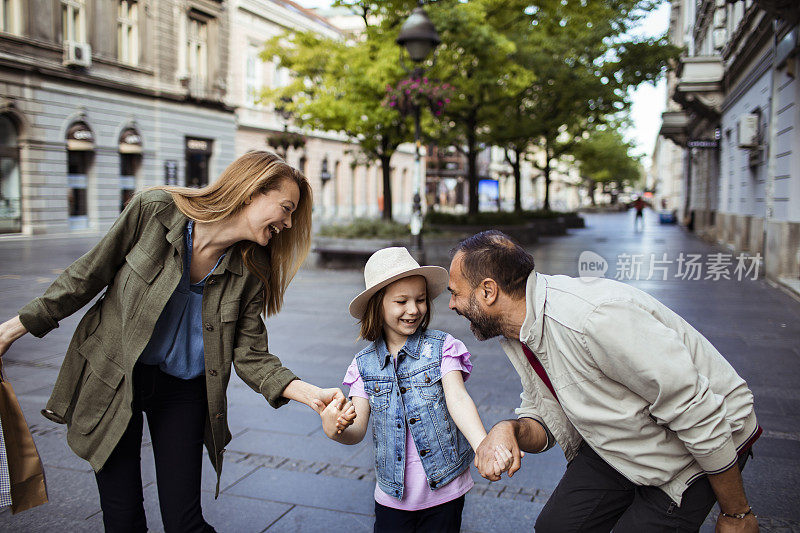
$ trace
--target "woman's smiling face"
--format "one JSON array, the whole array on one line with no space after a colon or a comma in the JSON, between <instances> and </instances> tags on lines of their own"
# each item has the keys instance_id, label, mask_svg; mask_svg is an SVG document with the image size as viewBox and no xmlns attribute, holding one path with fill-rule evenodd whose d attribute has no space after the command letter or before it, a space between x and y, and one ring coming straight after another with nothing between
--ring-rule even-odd
<instances>
[{"instance_id":1,"label":"woman's smiling face","mask_svg":"<svg viewBox=\"0 0 800 533\"><path fill-rule=\"evenodd\" d=\"M422 322L428 310L427 301L427 289L425 277L417 275L401 279L387 286L383 299L384 332L387 340L391 338L397 339L411 335L416 331Z\"/></svg>"},{"instance_id":2,"label":"woman's smiling face","mask_svg":"<svg viewBox=\"0 0 800 533\"><path fill-rule=\"evenodd\" d=\"M300 190L296 183L289 179L283 179L278 189L271 190L264 193L254 194L250 203L243 208L242 215L248 235L247 239L257 243L262 246L266 246L271 238L282 231L289 229L292 225L292 215L297 208L300 198Z\"/></svg>"}]
</instances>

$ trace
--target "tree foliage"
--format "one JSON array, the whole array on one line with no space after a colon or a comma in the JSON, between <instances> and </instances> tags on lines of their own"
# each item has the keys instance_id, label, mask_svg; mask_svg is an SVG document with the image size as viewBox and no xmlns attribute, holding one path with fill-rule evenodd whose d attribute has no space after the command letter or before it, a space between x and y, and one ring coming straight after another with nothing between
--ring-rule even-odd
<instances>
[{"instance_id":1,"label":"tree foliage","mask_svg":"<svg viewBox=\"0 0 800 533\"><path fill-rule=\"evenodd\" d=\"M278 102L292 114L294 122L299 126L322 130L342 132L359 144L362 157L367 161L380 161L383 178L383 218L392 220L391 158L400 144L410 139L409 121L395 110L382 105L388 85L395 84L406 75L397 60L398 50L392 39L373 37L374 29L369 28L366 39L352 42L323 38L309 32L288 34L275 37L266 43L262 56L265 61L277 57L281 65L294 73L292 81L286 86L264 92L263 99L270 102Z\"/></svg>"},{"instance_id":2,"label":"tree foliage","mask_svg":"<svg viewBox=\"0 0 800 533\"><path fill-rule=\"evenodd\" d=\"M618 190L627 185L632 185L642 178L642 168L639 159L631 154L635 147L629 142L625 141L620 133L616 129L605 128L594 131L586 137L578 141L572 149L572 153L580 166L581 176L588 182L591 196L594 202L594 188L598 183L606 190Z\"/></svg>"}]
</instances>

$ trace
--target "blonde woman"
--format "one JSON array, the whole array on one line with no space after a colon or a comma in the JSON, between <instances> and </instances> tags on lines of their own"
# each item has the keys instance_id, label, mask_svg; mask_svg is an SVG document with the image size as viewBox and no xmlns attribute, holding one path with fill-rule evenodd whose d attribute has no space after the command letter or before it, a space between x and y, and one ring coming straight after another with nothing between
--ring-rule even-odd
<instances>
[{"instance_id":1,"label":"blonde woman","mask_svg":"<svg viewBox=\"0 0 800 533\"><path fill-rule=\"evenodd\" d=\"M95 469L106 531L146 531L140 461L143 415L147 416L152 440L162 518L166 532L215 531L203 518L200 501L202 447L204 443L217 473L217 493L225 446L232 438L227 426L226 391L232 363L238 375L276 408L293 399L317 410L343 395L339 389L321 389L300 380L268 351L266 330L260 314L272 315L281 309L285 290L308 253L310 245L312 194L307 178L271 152L249 152L232 163L214 183L202 189L162 187L137 194L102 240L92 250L69 266L44 293L23 308L18 316L0 325L0 356L7 351L12 342L28 332L40 338L57 326L59 321L80 309L105 288L105 292L82 318L71 341L44 415L68 426L67 440L71 448Z\"/></svg>"}]
</instances>

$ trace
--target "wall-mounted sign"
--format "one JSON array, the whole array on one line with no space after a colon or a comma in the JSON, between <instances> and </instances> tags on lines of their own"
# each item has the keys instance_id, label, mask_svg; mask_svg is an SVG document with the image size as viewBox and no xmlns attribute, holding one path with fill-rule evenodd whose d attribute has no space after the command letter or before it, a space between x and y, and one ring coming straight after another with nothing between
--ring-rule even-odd
<instances>
[{"instance_id":1,"label":"wall-mounted sign","mask_svg":"<svg viewBox=\"0 0 800 533\"><path fill-rule=\"evenodd\" d=\"M90 128L84 122L76 122L68 129L66 137L68 150L73 151L94 151L94 135Z\"/></svg>"},{"instance_id":2,"label":"wall-mounted sign","mask_svg":"<svg viewBox=\"0 0 800 533\"><path fill-rule=\"evenodd\" d=\"M138 154L142 153L142 138L134 128L129 128L124 130L120 136L119 143L119 153Z\"/></svg>"},{"instance_id":3,"label":"wall-mounted sign","mask_svg":"<svg viewBox=\"0 0 800 533\"><path fill-rule=\"evenodd\" d=\"M715 149L719 147L719 141L715 139L696 139L687 141L687 147L690 148L711 149Z\"/></svg>"},{"instance_id":4,"label":"wall-mounted sign","mask_svg":"<svg viewBox=\"0 0 800 533\"><path fill-rule=\"evenodd\" d=\"M186 138L186 150L190 152L194 152L211 153L211 141L207 139L191 138Z\"/></svg>"},{"instance_id":5,"label":"wall-mounted sign","mask_svg":"<svg viewBox=\"0 0 800 533\"><path fill-rule=\"evenodd\" d=\"M178 185L178 165L177 161L173 160L164 160L164 181L166 185Z\"/></svg>"}]
</instances>

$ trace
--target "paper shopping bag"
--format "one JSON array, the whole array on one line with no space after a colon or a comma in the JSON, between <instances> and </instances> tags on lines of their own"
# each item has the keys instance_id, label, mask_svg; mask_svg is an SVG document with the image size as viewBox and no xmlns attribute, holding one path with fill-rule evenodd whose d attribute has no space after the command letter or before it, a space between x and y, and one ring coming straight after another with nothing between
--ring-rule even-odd
<instances>
[{"instance_id":1,"label":"paper shopping bag","mask_svg":"<svg viewBox=\"0 0 800 533\"><path fill-rule=\"evenodd\" d=\"M2 371L2 360L0 357L0 423L2 427L11 489L12 515L42 504L48 501L46 486L42 463L29 429L12 387L5 378Z\"/></svg>"}]
</instances>

